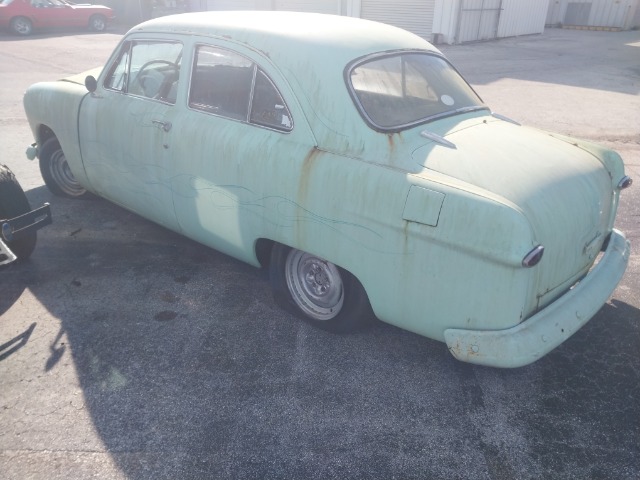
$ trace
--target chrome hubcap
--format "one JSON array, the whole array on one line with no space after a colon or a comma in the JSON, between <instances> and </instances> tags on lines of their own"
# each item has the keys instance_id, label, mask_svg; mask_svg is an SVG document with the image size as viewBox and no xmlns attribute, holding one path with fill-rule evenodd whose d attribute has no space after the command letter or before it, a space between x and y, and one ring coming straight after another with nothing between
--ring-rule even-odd
<instances>
[{"instance_id":1,"label":"chrome hubcap","mask_svg":"<svg viewBox=\"0 0 640 480\"><path fill-rule=\"evenodd\" d=\"M293 249L287 256L285 268L285 275L288 288L297 306L306 314L316 320L325 321L334 318L341 310L344 300L343 283L338 269L335 265L320 258L298 250Z\"/></svg>"}]
</instances>

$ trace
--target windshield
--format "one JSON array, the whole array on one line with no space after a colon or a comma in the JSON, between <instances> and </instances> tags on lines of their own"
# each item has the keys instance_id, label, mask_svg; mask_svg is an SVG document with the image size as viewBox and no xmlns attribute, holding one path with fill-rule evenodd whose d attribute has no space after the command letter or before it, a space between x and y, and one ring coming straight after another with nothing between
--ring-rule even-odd
<instances>
[{"instance_id":1,"label":"windshield","mask_svg":"<svg viewBox=\"0 0 640 480\"><path fill-rule=\"evenodd\" d=\"M14 1L12 0L0 0L0 5L8 5L12 3Z\"/></svg>"},{"instance_id":2,"label":"windshield","mask_svg":"<svg viewBox=\"0 0 640 480\"><path fill-rule=\"evenodd\" d=\"M351 92L364 119L374 128L385 131L395 131L438 118L487 108L469 85L445 59L434 54L418 52L403 52L379 56L354 64L348 74Z\"/></svg>"}]
</instances>

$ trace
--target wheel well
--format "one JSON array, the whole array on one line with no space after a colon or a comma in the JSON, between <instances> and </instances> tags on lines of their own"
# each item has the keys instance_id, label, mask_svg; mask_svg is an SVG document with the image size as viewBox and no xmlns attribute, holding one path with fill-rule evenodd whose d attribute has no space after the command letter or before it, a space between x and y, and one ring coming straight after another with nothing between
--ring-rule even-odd
<instances>
[{"instance_id":1,"label":"wheel well","mask_svg":"<svg viewBox=\"0 0 640 480\"><path fill-rule=\"evenodd\" d=\"M40 125L39 129L38 127L37 137L36 139L39 146L43 145L48 139L52 137L56 137L55 133L47 126L45 125Z\"/></svg>"},{"instance_id":2,"label":"wheel well","mask_svg":"<svg viewBox=\"0 0 640 480\"><path fill-rule=\"evenodd\" d=\"M273 247L275 242L271 240L263 238L257 240L255 247L256 256L262 268L268 267L270 263L271 253Z\"/></svg>"}]
</instances>

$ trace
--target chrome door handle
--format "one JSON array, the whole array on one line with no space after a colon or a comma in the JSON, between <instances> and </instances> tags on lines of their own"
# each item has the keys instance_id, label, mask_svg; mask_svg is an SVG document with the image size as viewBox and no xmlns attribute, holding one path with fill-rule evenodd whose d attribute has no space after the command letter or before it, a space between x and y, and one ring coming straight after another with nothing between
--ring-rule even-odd
<instances>
[{"instance_id":1,"label":"chrome door handle","mask_svg":"<svg viewBox=\"0 0 640 480\"><path fill-rule=\"evenodd\" d=\"M167 122L156 120L152 120L152 123L162 128L163 131L168 132L169 132L172 127L172 123L171 122Z\"/></svg>"}]
</instances>

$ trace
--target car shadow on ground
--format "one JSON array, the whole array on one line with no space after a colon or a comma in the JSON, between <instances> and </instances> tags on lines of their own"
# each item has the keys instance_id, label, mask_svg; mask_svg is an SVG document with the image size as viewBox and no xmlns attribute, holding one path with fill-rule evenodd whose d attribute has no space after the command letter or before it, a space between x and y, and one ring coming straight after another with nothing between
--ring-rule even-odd
<instances>
[{"instance_id":1,"label":"car shadow on ground","mask_svg":"<svg viewBox=\"0 0 640 480\"><path fill-rule=\"evenodd\" d=\"M640 362L639 309L615 300L604 307L584 328L548 356L528 367L505 371L455 362L442 344L381 323L361 333L341 336L317 330L276 308L264 275L258 270L181 237L103 200L75 201L51 198L43 188L27 192L33 203L50 200L55 222L42 231L33 259L13 270L18 289L28 289L60 324L58 335L52 337L42 371L57 369L60 359L72 357L92 423L109 453L128 478L460 478L460 472L474 472L477 478L630 478L640 471L640 451L636 419L640 418Z\"/></svg>"}]
</instances>

